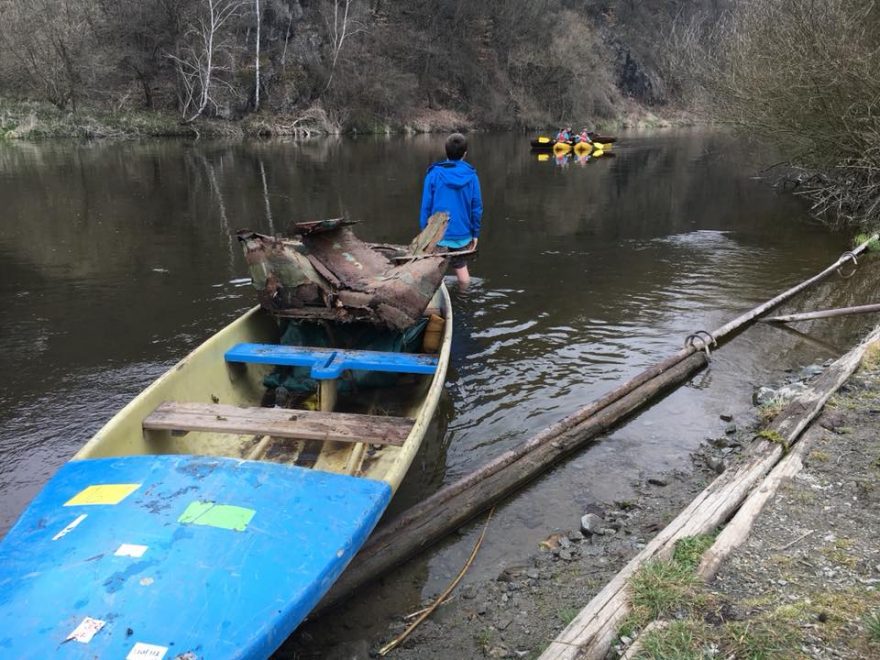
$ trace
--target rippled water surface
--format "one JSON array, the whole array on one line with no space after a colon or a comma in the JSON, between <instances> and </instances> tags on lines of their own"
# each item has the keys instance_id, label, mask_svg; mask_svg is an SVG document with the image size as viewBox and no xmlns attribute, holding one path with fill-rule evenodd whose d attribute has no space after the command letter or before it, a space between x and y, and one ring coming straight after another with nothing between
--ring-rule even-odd
<instances>
[{"instance_id":1,"label":"rippled water surface","mask_svg":"<svg viewBox=\"0 0 880 660\"><path fill-rule=\"evenodd\" d=\"M344 215L364 221L357 230L362 239L405 243L416 232L421 178L426 166L442 153L442 136L311 142L193 143L189 142L0 144L0 301L3 317L0 330L0 534L6 530L44 481L123 404L193 347L256 302L232 230L282 231L292 221ZM612 157L588 163L541 161L529 152L524 136L472 135L469 158L481 175L486 212L472 288L461 292L451 283L456 319L451 369L435 429L393 507L402 508L580 407L680 347L685 336L698 329L712 329L835 261L847 241L808 221L803 204L752 179L758 162L748 147L717 133L624 134ZM499 565L525 557L553 529L575 527L586 503L629 496L629 482L640 473L687 468L689 453L705 438L722 432L719 414L747 415L754 385L781 379L785 370L828 359L859 336L867 320L852 317L797 326L812 338L758 325L717 351L708 371L553 471L500 509L470 579L497 573ZM369 638L386 624L380 613L399 614L450 580L469 553L475 531L468 528L352 604L344 631L320 623L309 628L312 641ZM786 307L787 311L869 302L870 276L862 274L848 281L830 280ZM859 273L876 273L872 259Z\"/></svg>"}]
</instances>

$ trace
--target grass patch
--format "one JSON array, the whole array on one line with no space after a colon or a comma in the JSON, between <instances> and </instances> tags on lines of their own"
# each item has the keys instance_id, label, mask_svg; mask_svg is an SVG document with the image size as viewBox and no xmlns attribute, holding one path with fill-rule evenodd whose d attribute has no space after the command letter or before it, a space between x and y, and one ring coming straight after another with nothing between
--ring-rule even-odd
<instances>
[{"instance_id":1,"label":"grass patch","mask_svg":"<svg viewBox=\"0 0 880 660\"><path fill-rule=\"evenodd\" d=\"M776 399L774 399L763 404L758 407L759 422L765 425L768 424L781 412L785 405L783 401Z\"/></svg>"},{"instance_id":2,"label":"grass patch","mask_svg":"<svg viewBox=\"0 0 880 660\"><path fill-rule=\"evenodd\" d=\"M690 619L671 622L668 627L653 630L646 635L638 658L694 660L712 657L763 660L802 657L794 627L770 621L728 622L716 627L710 626L704 622Z\"/></svg>"},{"instance_id":3,"label":"grass patch","mask_svg":"<svg viewBox=\"0 0 880 660\"><path fill-rule=\"evenodd\" d=\"M863 356L860 365L863 370L870 371L876 371L880 366L880 344L875 343L868 347Z\"/></svg>"},{"instance_id":4,"label":"grass patch","mask_svg":"<svg viewBox=\"0 0 880 660\"><path fill-rule=\"evenodd\" d=\"M703 555L714 542L717 535L713 533L684 538L677 541L674 548L672 561L677 564L692 571L698 566Z\"/></svg>"},{"instance_id":5,"label":"grass patch","mask_svg":"<svg viewBox=\"0 0 880 660\"><path fill-rule=\"evenodd\" d=\"M880 644L880 611L875 611L865 616L864 621L869 640L874 643Z\"/></svg>"},{"instance_id":6,"label":"grass patch","mask_svg":"<svg viewBox=\"0 0 880 660\"><path fill-rule=\"evenodd\" d=\"M776 431L766 429L761 431L757 434L759 438L763 439L781 446L783 450L783 454L787 454L790 448L788 443L783 436Z\"/></svg>"},{"instance_id":7,"label":"grass patch","mask_svg":"<svg viewBox=\"0 0 880 660\"><path fill-rule=\"evenodd\" d=\"M840 538L835 540L832 544L821 549L822 554L830 561L838 565L849 568L853 568L857 564L857 560L851 553L847 552L853 545L852 540L847 538Z\"/></svg>"},{"instance_id":8,"label":"grass patch","mask_svg":"<svg viewBox=\"0 0 880 660\"><path fill-rule=\"evenodd\" d=\"M823 451L819 450L813 450L808 454L807 458L808 462L819 463L825 463L830 459L829 454Z\"/></svg>"},{"instance_id":9,"label":"grass patch","mask_svg":"<svg viewBox=\"0 0 880 660\"><path fill-rule=\"evenodd\" d=\"M635 575L631 581L633 609L633 619L628 622L630 630L642 627L652 620L683 610L689 611L700 600L697 596L698 586L701 582L694 572L703 554L714 541L714 533L681 539L676 542L670 561L659 560L646 563Z\"/></svg>"},{"instance_id":10,"label":"grass patch","mask_svg":"<svg viewBox=\"0 0 880 660\"><path fill-rule=\"evenodd\" d=\"M632 582L633 594L633 605L637 612L644 613L644 618L648 621L673 612L683 607L691 600L693 588L698 581L692 571L668 561L654 561L644 565L634 577Z\"/></svg>"},{"instance_id":11,"label":"grass patch","mask_svg":"<svg viewBox=\"0 0 880 660\"><path fill-rule=\"evenodd\" d=\"M752 660L765 660L801 657L799 639L796 628L789 624L759 619L746 622L731 622L724 625L718 646L721 650L720 657L748 658Z\"/></svg>"},{"instance_id":12,"label":"grass patch","mask_svg":"<svg viewBox=\"0 0 880 660\"><path fill-rule=\"evenodd\" d=\"M871 239L871 234L864 233L860 233L853 237L852 247L855 248ZM867 250L870 252L875 252L880 251L880 241L875 239L868 243Z\"/></svg>"},{"instance_id":13,"label":"grass patch","mask_svg":"<svg viewBox=\"0 0 880 660\"><path fill-rule=\"evenodd\" d=\"M642 650L637 657L662 658L674 658L684 660L698 660L705 657L701 644L695 640L706 638L708 632L705 625L688 619L687 621L675 621L665 628L653 630L646 635L643 641Z\"/></svg>"},{"instance_id":14,"label":"grass patch","mask_svg":"<svg viewBox=\"0 0 880 660\"><path fill-rule=\"evenodd\" d=\"M561 607L557 612L557 617L562 621L563 625L568 626L575 618L580 611L578 608L570 607Z\"/></svg>"}]
</instances>

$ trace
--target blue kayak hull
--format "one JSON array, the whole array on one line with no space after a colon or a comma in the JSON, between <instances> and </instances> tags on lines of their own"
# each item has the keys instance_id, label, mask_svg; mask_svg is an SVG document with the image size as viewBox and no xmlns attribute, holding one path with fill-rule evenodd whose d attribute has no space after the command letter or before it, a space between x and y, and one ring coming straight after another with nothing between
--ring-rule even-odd
<instances>
[{"instance_id":1,"label":"blue kayak hull","mask_svg":"<svg viewBox=\"0 0 880 660\"><path fill-rule=\"evenodd\" d=\"M0 658L185 658L267 658L309 613L367 538L390 500L392 488L384 482L269 463L222 458L170 455L109 458L73 461L63 466L38 495L0 545Z\"/></svg>"}]
</instances>

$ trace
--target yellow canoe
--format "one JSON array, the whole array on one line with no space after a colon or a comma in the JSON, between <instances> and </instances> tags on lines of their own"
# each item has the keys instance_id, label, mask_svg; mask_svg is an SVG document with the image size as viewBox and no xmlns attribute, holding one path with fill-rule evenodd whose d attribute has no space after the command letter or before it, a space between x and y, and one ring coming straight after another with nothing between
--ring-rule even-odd
<instances>
[{"instance_id":1,"label":"yellow canoe","mask_svg":"<svg viewBox=\"0 0 880 660\"><path fill-rule=\"evenodd\" d=\"M222 433L207 431L191 431L182 437L170 431L143 429L144 421L161 405L168 402L245 407L259 407L266 390L261 379L274 368L265 364L230 364L223 358L227 350L239 343L273 344L279 341L279 324L266 312L257 306L220 331L179 362L121 410L82 447L72 460L138 454L181 454L217 456L295 464L307 441L274 438L268 435ZM439 311L444 320L443 336L438 354L438 366L433 376L411 376L417 379L401 411L401 401L382 401L383 397L400 396L400 389L374 391L373 410L398 409L400 416L414 420L406 439L401 446L384 446L367 455L365 444L352 442L324 442L313 465L313 469L365 477L386 482L396 490L416 453L441 395L450 354L452 319L451 303L445 286L440 286L430 307ZM324 412L333 415L325 401Z\"/></svg>"},{"instance_id":2,"label":"yellow canoe","mask_svg":"<svg viewBox=\"0 0 880 660\"><path fill-rule=\"evenodd\" d=\"M5 593L0 606L0 627L8 633L8 657L50 657L67 641L90 657L196 657L269 657L308 614L366 540L413 461L441 396L450 354L452 315L448 292L441 286L429 305L441 333L436 355L279 344L281 323L262 308L254 308L203 343L116 414L42 489L0 544L0 579ZM305 358L314 359L310 377L320 383L319 410L266 406L271 398L263 380L277 364L302 367ZM346 372L385 371L394 386L346 392L334 385Z\"/></svg>"}]
</instances>

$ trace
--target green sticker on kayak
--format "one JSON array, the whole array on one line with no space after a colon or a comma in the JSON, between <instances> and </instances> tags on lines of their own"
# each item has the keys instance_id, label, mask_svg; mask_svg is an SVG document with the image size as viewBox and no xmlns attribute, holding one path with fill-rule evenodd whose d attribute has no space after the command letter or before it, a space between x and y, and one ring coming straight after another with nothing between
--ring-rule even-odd
<instances>
[{"instance_id":1,"label":"green sticker on kayak","mask_svg":"<svg viewBox=\"0 0 880 660\"><path fill-rule=\"evenodd\" d=\"M196 501L191 503L177 521L184 524L204 525L237 531L244 531L255 513L255 510L231 505L218 504L211 502Z\"/></svg>"}]
</instances>

